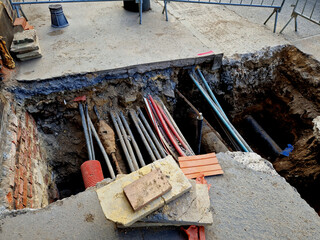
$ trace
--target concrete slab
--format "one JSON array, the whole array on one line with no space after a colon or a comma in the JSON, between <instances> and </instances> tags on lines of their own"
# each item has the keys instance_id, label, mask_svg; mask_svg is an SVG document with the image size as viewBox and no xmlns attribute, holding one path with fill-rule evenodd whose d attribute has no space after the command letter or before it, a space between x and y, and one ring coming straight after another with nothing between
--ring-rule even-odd
<instances>
[{"instance_id":1,"label":"concrete slab","mask_svg":"<svg viewBox=\"0 0 320 240\"><path fill-rule=\"evenodd\" d=\"M252 52L268 46L273 46L290 43L281 36L277 36L260 24L250 22L225 7L193 4L175 3L169 3L169 22L166 22L162 12L163 2L151 1L152 10L144 13L142 26L138 24L138 14L125 11L122 7L122 2L64 4L63 9L70 25L62 29L55 29L51 27L50 16L48 5L24 6L24 10L28 17L30 24L34 26L40 39L43 55L42 61L35 61L21 64L19 73L16 78L19 80L38 80L79 73L85 73L144 63L183 58L194 57L199 53L207 52L211 50L215 53L224 53L228 56L238 53Z\"/></svg>"},{"instance_id":2,"label":"concrete slab","mask_svg":"<svg viewBox=\"0 0 320 240\"><path fill-rule=\"evenodd\" d=\"M196 184L195 180L190 180L192 185L192 189L188 192L183 195L179 198L165 205L164 207L149 215L145 218L133 224L131 227L140 227L163 226L167 225L172 226L184 226L193 225L202 226L211 225L213 222L212 214L211 210L209 194L207 185L203 184Z\"/></svg>"},{"instance_id":3,"label":"concrete slab","mask_svg":"<svg viewBox=\"0 0 320 240\"><path fill-rule=\"evenodd\" d=\"M278 34L288 21L290 19L293 8L292 6L298 1L294 0L286 0L278 18L277 31L277 35L278 35L297 47L302 51L309 54L313 55L316 59L320 61L320 51L319 47L320 37L320 26L305 19L301 17L298 17L298 30L296 33L294 30L294 21L291 22L283 32L282 34ZM262 25L265 20L271 14L272 10L270 10L259 8L253 8L231 7L231 5L228 9L232 11L236 14L252 23L256 23ZM274 22L274 16L267 24L265 27L267 30L272 31ZM315 1L307 1L308 5L314 6ZM307 5L306 9L309 7Z\"/></svg>"},{"instance_id":4,"label":"concrete slab","mask_svg":"<svg viewBox=\"0 0 320 240\"><path fill-rule=\"evenodd\" d=\"M123 225L124 226L129 226L135 222L143 218L161 207L165 204L177 198L191 189L191 185L187 178L184 175L171 155L165 158L152 163L113 182L104 187L98 189L97 192L100 203L106 218L112 221ZM136 211L133 210L124 193L123 188L154 170L159 169L167 178L172 188L170 191L151 202L141 209Z\"/></svg>"},{"instance_id":5,"label":"concrete slab","mask_svg":"<svg viewBox=\"0 0 320 240\"><path fill-rule=\"evenodd\" d=\"M320 232L320 218L316 213L285 180L272 169L272 165L255 154L241 153L227 153L216 154L225 172L224 176L215 176L205 178L212 186L209 192L213 215L213 224L206 227L206 239L311 239L318 239ZM7 212L0 212L0 239L102 239L106 240L125 239L158 239L175 240L186 239L184 234L179 228L149 228L117 229L114 223L106 219L100 206L99 201L94 189L91 188L77 195L52 204L43 209L32 211L28 210Z\"/></svg>"},{"instance_id":6,"label":"concrete slab","mask_svg":"<svg viewBox=\"0 0 320 240\"><path fill-rule=\"evenodd\" d=\"M24 10L29 19L29 23L35 27L39 38L43 56L41 60L21 63L17 80L33 80L46 79L60 76L98 71L144 63L177 59L197 56L198 53L204 52L209 49L197 39L174 18L167 23L161 13L162 7L156 3L152 1L152 10L143 14L143 25L138 24L138 14L123 10L123 2L111 2L95 3L64 4L63 9L69 23L68 27L61 29L55 29L51 27L50 15L48 5L44 4L38 5L24 6Z\"/></svg>"}]
</instances>

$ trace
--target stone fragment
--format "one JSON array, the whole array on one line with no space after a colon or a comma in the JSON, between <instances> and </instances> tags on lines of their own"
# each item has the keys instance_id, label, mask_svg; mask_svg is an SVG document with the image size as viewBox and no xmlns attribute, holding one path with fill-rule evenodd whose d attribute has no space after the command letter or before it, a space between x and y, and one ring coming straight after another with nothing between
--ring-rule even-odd
<instances>
[{"instance_id":1,"label":"stone fragment","mask_svg":"<svg viewBox=\"0 0 320 240\"><path fill-rule=\"evenodd\" d=\"M28 30L21 32L19 32L15 34L14 35L13 44L31 43L36 41L36 32L33 28L32 30Z\"/></svg>"},{"instance_id":2,"label":"stone fragment","mask_svg":"<svg viewBox=\"0 0 320 240\"><path fill-rule=\"evenodd\" d=\"M29 52L21 54L17 54L17 58L18 58L22 61L30 60L33 59L42 57L41 50L39 49L37 50L36 50Z\"/></svg>"},{"instance_id":3,"label":"stone fragment","mask_svg":"<svg viewBox=\"0 0 320 240\"><path fill-rule=\"evenodd\" d=\"M209 195L208 188L206 184L196 184L195 180L189 180L192 185L192 189L188 192L183 195L179 198L171 202L160 209L137 222L130 227L146 227L157 226L172 225L176 226L193 225L201 226L210 225L213 223L212 213L210 209L210 200Z\"/></svg>"},{"instance_id":4,"label":"stone fragment","mask_svg":"<svg viewBox=\"0 0 320 240\"><path fill-rule=\"evenodd\" d=\"M190 190L191 185L171 155L166 157L167 158L161 159L146 166L111 183L96 190L102 209L107 219L117 223L121 224L125 227L129 226L153 212L161 207L165 204L179 197L186 192ZM161 197L156 199L138 211L134 211L130 205L123 192L123 188L138 179L156 169L160 169L163 174L165 175L172 187L172 189Z\"/></svg>"},{"instance_id":5,"label":"stone fragment","mask_svg":"<svg viewBox=\"0 0 320 240\"><path fill-rule=\"evenodd\" d=\"M13 43L10 50L14 53L24 53L36 50L40 49L39 48L38 38L37 36L35 42L30 43L26 43L18 44Z\"/></svg>"},{"instance_id":6,"label":"stone fragment","mask_svg":"<svg viewBox=\"0 0 320 240\"><path fill-rule=\"evenodd\" d=\"M153 170L149 173L130 184L126 186L123 190L131 205L135 212L136 211L142 208L155 199L170 191L172 187L164 175L157 169Z\"/></svg>"}]
</instances>

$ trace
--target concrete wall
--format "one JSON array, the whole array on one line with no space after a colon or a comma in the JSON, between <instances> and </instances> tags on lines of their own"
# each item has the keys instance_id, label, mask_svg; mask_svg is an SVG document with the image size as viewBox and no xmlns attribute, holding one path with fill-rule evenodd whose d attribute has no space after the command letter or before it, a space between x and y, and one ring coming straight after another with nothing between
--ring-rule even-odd
<instances>
[{"instance_id":1,"label":"concrete wall","mask_svg":"<svg viewBox=\"0 0 320 240\"><path fill-rule=\"evenodd\" d=\"M15 16L15 13L12 8L9 0L2 0L0 3L0 36L4 37L5 42L6 41L7 47L9 50L13 39L13 20Z\"/></svg>"},{"instance_id":2,"label":"concrete wall","mask_svg":"<svg viewBox=\"0 0 320 240\"><path fill-rule=\"evenodd\" d=\"M3 120L1 139L1 151L2 153L0 161L1 174L0 189L0 205L9 209L40 208L49 204L49 198L48 187L51 183L51 172L42 154L43 150L40 146L40 141L38 135L37 127L35 122L31 115L21 109L17 110L14 103L6 103L4 109L3 116Z\"/></svg>"}]
</instances>

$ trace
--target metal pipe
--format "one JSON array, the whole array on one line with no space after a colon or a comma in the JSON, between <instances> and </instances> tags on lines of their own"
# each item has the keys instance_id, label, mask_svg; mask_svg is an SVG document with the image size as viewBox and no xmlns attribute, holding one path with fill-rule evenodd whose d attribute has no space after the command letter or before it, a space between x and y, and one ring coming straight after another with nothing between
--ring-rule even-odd
<instances>
[{"instance_id":1,"label":"metal pipe","mask_svg":"<svg viewBox=\"0 0 320 240\"><path fill-rule=\"evenodd\" d=\"M256 121L251 115L249 115L245 117L245 119L250 125L254 131L266 145L268 145L271 150L277 155L281 155L279 154L283 151L282 150L277 144L267 133Z\"/></svg>"},{"instance_id":2,"label":"metal pipe","mask_svg":"<svg viewBox=\"0 0 320 240\"><path fill-rule=\"evenodd\" d=\"M88 154L89 160L93 160L92 155L91 149L90 142L88 134L88 130L85 117L83 108L82 103L79 103L79 109L81 118L84 131L86 143L88 151Z\"/></svg>"},{"instance_id":3,"label":"metal pipe","mask_svg":"<svg viewBox=\"0 0 320 240\"><path fill-rule=\"evenodd\" d=\"M125 118L122 112L120 112L120 116L128 133L130 137L134 148L139 160L140 164L142 167L145 166L145 163L142 156L139 148L134 137L126 119Z\"/></svg>"},{"instance_id":4,"label":"metal pipe","mask_svg":"<svg viewBox=\"0 0 320 240\"><path fill-rule=\"evenodd\" d=\"M88 129L90 144L92 156L92 159L95 159L95 154L94 150L93 141L91 129L89 126L90 126L89 123L89 119L90 119L89 115L88 106L86 103L85 108L85 112L87 121Z\"/></svg>"},{"instance_id":5,"label":"metal pipe","mask_svg":"<svg viewBox=\"0 0 320 240\"><path fill-rule=\"evenodd\" d=\"M219 110L219 108L210 98L205 91L201 86L189 72L189 75L202 94L211 106L212 108L216 113L219 118L224 124L227 128L231 134L239 144L241 147L245 152L249 152L237 135L230 126L228 122L223 116Z\"/></svg>"},{"instance_id":6,"label":"metal pipe","mask_svg":"<svg viewBox=\"0 0 320 240\"><path fill-rule=\"evenodd\" d=\"M165 122L165 121L162 116L157 106L153 100L153 99L150 94L149 97L149 98L156 112L157 116L158 116L161 123L166 134L172 143L175 149L176 149L180 156L184 156L186 155L181 149L177 142L172 135Z\"/></svg>"},{"instance_id":7,"label":"metal pipe","mask_svg":"<svg viewBox=\"0 0 320 240\"><path fill-rule=\"evenodd\" d=\"M156 159L161 159L160 153L159 152L156 147L147 131L139 118L135 112L137 119L138 123L145 137L154 153L156 157Z\"/></svg>"},{"instance_id":8,"label":"metal pipe","mask_svg":"<svg viewBox=\"0 0 320 240\"><path fill-rule=\"evenodd\" d=\"M197 155L200 154L201 144L202 134L203 118L202 113L198 113L200 114L197 117L197 129L196 144L197 142L196 149L196 153Z\"/></svg>"},{"instance_id":9,"label":"metal pipe","mask_svg":"<svg viewBox=\"0 0 320 240\"><path fill-rule=\"evenodd\" d=\"M138 109L139 115L142 120L142 121L144 124L144 125L148 131L156 146L160 153L161 157L165 158L167 154L166 154L164 150L154 133L146 119L143 113L139 107Z\"/></svg>"},{"instance_id":10,"label":"metal pipe","mask_svg":"<svg viewBox=\"0 0 320 240\"><path fill-rule=\"evenodd\" d=\"M117 134L119 138L120 142L121 145L125 155L131 172L134 172L135 170L132 163L131 159L125 144L121 133L118 125L114 115L111 111L110 114L111 118L116 130Z\"/></svg>"},{"instance_id":11,"label":"metal pipe","mask_svg":"<svg viewBox=\"0 0 320 240\"><path fill-rule=\"evenodd\" d=\"M93 108L96 115L98 119L99 122L101 118L100 119L100 115L98 111L96 105L95 107L95 104Z\"/></svg>"},{"instance_id":12,"label":"metal pipe","mask_svg":"<svg viewBox=\"0 0 320 240\"><path fill-rule=\"evenodd\" d=\"M131 157L132 162L135 170L138 170L139 168L139 167L136 160L133 150L129 141L129 138L127 134L125 129L124 128L123 124L117 112L115 114L121 131L124 139L124 141L126 145L128 150Z\"/></svg>"},{"instance_id":13,"label":"metal pipe","mask_svg":"<svg viewBox=\"0 0 320 240\"><path fill-rule=\"evenodd\" d=\"M104 146L102 144L98 135L90 118L88 118L88 122L91 129L96 140L103 155L107 166L112 179L115 179L115 174L113 170L112 166L105 150Z\"/></svg>"},{"instance_id":14,"label":"metal pipe","mask_svg":"<svg viewBox=\"0 0 320 240\"><path fill-rule=\"evenodd\" d=\"M130 109L130 114L133 121L140 136L150 156L152 160L152 161L156 161L157 160L146 139L140 128L140 126L139 126L137 117L135 111L131 110Z\"/></svg>"}]
</instances>

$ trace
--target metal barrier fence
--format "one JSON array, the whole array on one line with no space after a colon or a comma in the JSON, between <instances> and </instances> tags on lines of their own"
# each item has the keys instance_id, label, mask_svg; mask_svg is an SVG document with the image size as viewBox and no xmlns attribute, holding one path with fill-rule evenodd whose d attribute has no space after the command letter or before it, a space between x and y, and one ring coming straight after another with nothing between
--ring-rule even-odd
<instances>
[{"instance_id":1,"label":"metal barrier fence","mask_svg":"<svg viewBox=\"0 0 320 240\"><path fill-rule=\"evenodd\" d=\"M276 30L278 15L281 10L285 0L162 0L164 1L164 5L163 14L165 11L166 17L167 22L168 21L167 4L167 3L172 2L194 3L203 4L213 4L218 5L235 6L252 7L269 8L273 8L274 10L264 23L265 25L271 17L275 14L274 33Z\"/></svg>"},{"instance_id":2,"label":"metal barrier fence","mask_svg":"<svg viewBox=\"0 0 320 240\"><path fill-rule=\"evenodd\" d=\"M26 17L24 13L21 8L21 5L30 4L53 4L58 3L56 4L67 3L74 3L93 2L105 2L124 1L133 1L131 0L21 0L23 1L17 0L10 0L12 7L17 12L17 16L20 17L20 15L19 10L26 19ZM139 21L141 25L142 19L142 10L143 0L135 0L136 4L137 2L139 6L139 15L140 19Z\"/></svg>"},{"instance_id":3,"label":"metal barrier fence","mask_svg":"<svg viewBox=\"0 0 320 240\"><path fill-rule=\"evenodd\" d=\"M283 28L280 32L281 33L288 25L292 20L293 19L295 19L295 31L297 31L297 17L300 16L310 21L319 25L320 25L320 0L297 0L295 5L292 5L294 8L290 19Z\"/></svg>"}]
</instances>

